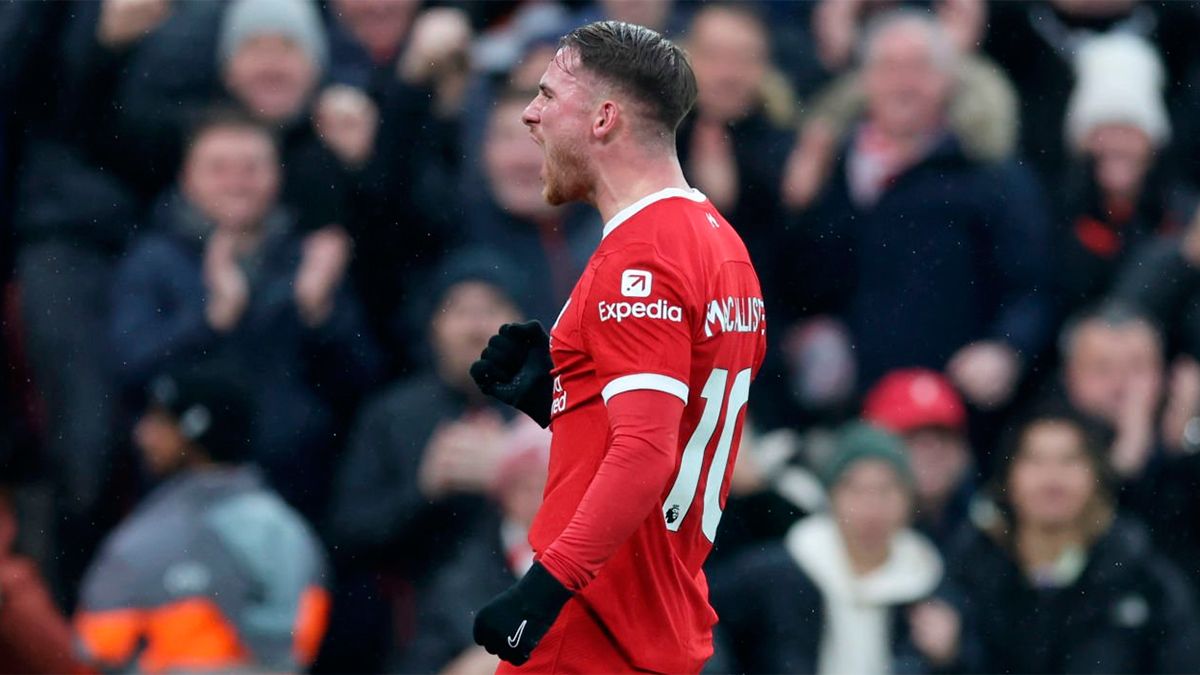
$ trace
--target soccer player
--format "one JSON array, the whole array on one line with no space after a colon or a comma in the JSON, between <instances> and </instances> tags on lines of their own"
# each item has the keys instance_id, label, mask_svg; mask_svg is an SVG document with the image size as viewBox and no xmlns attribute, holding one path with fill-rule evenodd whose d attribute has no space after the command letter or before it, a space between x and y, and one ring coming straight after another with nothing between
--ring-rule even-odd
<instances>
[{"instance_id":1,"label":"soccer player","mask_svg":"<svg viewBox=\"0 0 1200 675\"><path fill-rule=\"evenodd\" d=\"M750 384L765 352L765 315L759 282L741 239L701 193L688 187L675 151L675 128L694 103L698 86L683 50L649 28L608 20L583 26L564 37L522 118L543 150L544 195L554 205L578 200L595 206L606 221L603 237L549 335L536 323L502 325L470 372L483 391L517 407L554 432L544 501L529 533L537 562L516 584L477 613L474 640L523 672L698 672L710 655L715 614L708 603L703 563L712 546L736 457Z\"/></svg>"}]
</instances>

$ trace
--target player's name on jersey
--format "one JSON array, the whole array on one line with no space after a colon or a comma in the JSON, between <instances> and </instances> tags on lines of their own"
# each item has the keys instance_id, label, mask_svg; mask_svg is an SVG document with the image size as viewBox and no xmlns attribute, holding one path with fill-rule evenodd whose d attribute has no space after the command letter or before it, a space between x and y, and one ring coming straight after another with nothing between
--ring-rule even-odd
<instances>
[{"instance_id":1,"label":"player's name on jersey","mask_svg":"<svg viewBox=\"0 0 1200 675\"><path fill-rule=\"evenodd\" d=\"M754 333L760 331L765 317L765 305L761 297L736 297L730 296L723 299L714 299L708 304L705 320L705 335L711 337L718 332Z\"/></svg>"}]
</instances>

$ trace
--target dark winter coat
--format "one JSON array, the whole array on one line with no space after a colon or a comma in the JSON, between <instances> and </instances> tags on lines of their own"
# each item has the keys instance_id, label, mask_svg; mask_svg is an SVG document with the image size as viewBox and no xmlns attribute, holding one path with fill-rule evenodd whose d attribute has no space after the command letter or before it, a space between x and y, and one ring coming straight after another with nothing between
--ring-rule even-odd
<instances>
[{"instance_id":1,"label":"dark winter coat","mask_svg":"<svg viewBox=\"0 0 1200 675\"><path fill-rule=\"evenodd\" d=\"M466 214L467 240L470 246L496 251L512 263L521 278L522 297L515 298L531 319L537 319L547 326L553 325L584 267L601 238L602 224L592 210L579 207L566 207L555 219L542 222L532 222L503 211L488 195L484 194L472 200L473 205Z\"/></svg>"},{"instance_id":2,"label":"dark winter coat","mask_svg":"<svg viewBox=\"0 0 1200 675\"><path fill-rule=\"evenodd\" d=\"M738 198L734 207L724 215L743 239L766 292L772 293L773 272L770 268L772 248L783 228L780 189L785 165L793 144L794 131L776 126L761 109L744 118L733 122L726 127L733 150L738 179ZM684 120L678 131L677 145L680 161L685 170L688 166L695 115L691 115Z\"/></svg>"},{"instance_id":3,"label":"dark winter coat","mask_svg":"<svg viewBox=\"0 0 1200 675\"><path fill-rule=\"evenodd\" d=\"M1165 330L1172 345L1194 356L1200 355L1200 268L1187 260L1183 251L1183 241L1180 236L1149 241L1132 253L1128 262L1114 283L1113 295L1149 312Z\"/></svg>"},{"instance_id":4,"label":"dark winter coat","mask_svg":"<svg viewBox=\"0 0 1200 675\"><path fill-rule=\"evenodd\" d=\"M1144 529L1134 521L1118 518L1087 552L1088 562L1078 578L1066 588L1035 588L1014 560L1012 553L980 530L968 528L948 559L951 581L963 591L966 620L976 627L979 644L978 662L968 664L973 671L1016 673L1155 673L1200 671L1200 622L1191 587L1177 569L1156 554Z\"/></svg>"},{"instance_id":5,"label":"dark winter coat","mask_svg":"<svg viewBox=\"0 0 1200 675\"><path fill-rule=\"evenodd\" d=\"M494 597L509 588L517 579L506 559L499 518L491 514L481 519L480 526L465 537L455 555L440 568L418 597L417 632L404 654L399 672L426 673L439 672L464 650L475 647L472 631L474 613Z\"/></svg>"},{"instance_id":6,"label":"dark winter coat","mask_svg":"<svg viewBox=\"0 0 1200 675\"><path fill-rule=\"evenodd\" d=\"M237 326L227 334L219 334L208 325L205 313L206 288L203 273L204 225L196 226L197 215L178 197L161 206L154 223L158 231L145 236L133 246L120 265L112 292L113 313L109 333L116 371L129 391L138 392L148 380L162 370L201 359L215 358L234 364L255 393L258 423L255 434L254 455L282 494L303 509L319 504L328 482L324 466L334 448L339 416L373 384L378 374L381 357L366 333L361 311L350 289L345 285L337 292L332 313L324 323L312 329L302 322L294 300L293 283L301 257L301 241L290 233L288 220L280 211L269 217L269 230L248 273L251 298Z\"/></svg>"},{"instance_id":7,"label":"dark winter coat","mask_svg":"<svg viewBox=\"0 0 1200 675\"><path fill-rule=\"evenodd\" d=\"M1052 330L1052 304L1045 282L1048 266L1048 212L1032 175L1016 163L984 164L967 159L954 136L946 135L924 159L892 180L872 207L858 206L849 193L846 151L842 154L822 195L802 217L790 245L777 247L786 259L778 268L791 271L789 287L780 294L787 314L833 311L847 320L856 349L861 389L894 368L919 366L941 370L958 349L975 340L1000 339L1030 359L1045 346Z\"/></svg>"},{"instance_id":8,"label":"dark winter coat","mask_svg":"<svg viewBox=\"0 0 1200 675\"><path fill-rule=\"evenodd\" d=\"M490 509L487 500L481 495L458 494L431 501L420 491L419 474L426 447L438 425L457 419L470 410L489 403L469 399L465 393L451 387L431 371L390 386L365 406L351 432L351 439L335 481L327 530L334 552L360 563L386 563L389 569L410 580L423 578L451 556L465 532L472 530Z\"/></svg>"},{"instance_id":9,"label":"dark winter coat","mask_svg":"<svg viewBox=\"0 0 1200 675\"><path fill-rule=\"evenodd\" d=\"M1196 205L1195 195L1167 182L1160 162L1149 171L1139 201L1120 210L1106 203L1096 183L1094 162L1086 161L1075 166L1065 182L1066 194L1059 211L1054 248L1056 253L1055 286L1060 314L1065 315L1099 299L1110 291L1120 272L1139 249L1157 236L1177 231L1189 222Z\"/></svg>"}]
</instances>

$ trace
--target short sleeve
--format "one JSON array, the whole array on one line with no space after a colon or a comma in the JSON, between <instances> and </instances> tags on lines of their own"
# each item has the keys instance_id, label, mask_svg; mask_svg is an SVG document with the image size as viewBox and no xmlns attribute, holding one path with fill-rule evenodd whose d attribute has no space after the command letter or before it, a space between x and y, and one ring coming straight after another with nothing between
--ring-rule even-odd
<instances>
[{"instance_id":1,"label":"short sleeve","mask_svg":"<svg viewBox=\"0 0 1200 675\"><path fill-rule=\"evenodd\" d=\"M612 253L599 262L588 290L581 320L583 340L593 359L605 402L619 393L634 390L657 390L677 396L686 403L691 360L693 315L686 282L678 268L662 258L651 245L636 244Z\"/></svg>"}]
</instances>

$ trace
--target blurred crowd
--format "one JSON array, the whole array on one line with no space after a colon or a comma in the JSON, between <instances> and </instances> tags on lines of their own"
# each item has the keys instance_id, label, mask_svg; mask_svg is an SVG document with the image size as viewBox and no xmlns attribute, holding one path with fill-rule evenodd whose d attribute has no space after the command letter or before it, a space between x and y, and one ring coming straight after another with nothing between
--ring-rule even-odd
<instances>
[{"instance_id":1,"label":"blurred crowd","mask_svg":"<svg viewBox=\"0 0 1200 675\"><path fill-rule=\"evenodd\" d=\"M526 530L541 501L549 433L478 393L466 372L499 324L532 318L551 325L602 232L598 214L582 206L549 207L542 198L541 154L520 121L562 33L606 17L651 26L687 47L699 83L699 102L678 131L678 152L687 177L741 232L765 287L770 354L754 386L731 492L707 574L718 615L712 672L1200 672L1200 115L1200 5L1136 0L712 2L653 0L103 0L0 3L0 672L219 670L484 673L497 662L471 643L472 612L531 566Z\"/></svg>"}]
</instances>

